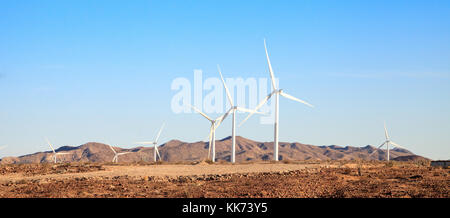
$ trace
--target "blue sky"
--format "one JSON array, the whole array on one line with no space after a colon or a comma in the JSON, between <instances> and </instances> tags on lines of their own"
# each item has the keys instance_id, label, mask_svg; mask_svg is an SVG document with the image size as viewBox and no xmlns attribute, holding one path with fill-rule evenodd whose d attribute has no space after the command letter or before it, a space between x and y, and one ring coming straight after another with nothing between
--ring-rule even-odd
<instances>
[{"instance_id":1,"label":"blue sky","mask_svg":"<svg viewBox=\"0 0 450 218\"><path fill-rule=\"evenodd\" d=\"M193 69L202 69L204 77L217 77L216 65L220 64L226 77L268 77L262 38L267 39L273 67L282 87L291 94L315 105L314 110L283 98L280 103L280 140L320 145L364 146L381 144L384 140L383 123L385 119L393 141L405 146L414 153L435 159L449 159L450 148L450 1L180 1L42 1L0 1L0 146L7 145L6 149L0 150L0 157L21 155L48 149L43 137L47 136L57 147L65 145L78 145L91 141L107 142L122 147L134 147L133 142L153 138L162 122L166 121L167 127L162 136L162 142L172 139L187 141L202 141L208 133L209 123L197 114L173 114L170 105L171 99L176 92L170 89L171 82L178 77L193 79ZM273 126L259 124L258 119L254 118L237 130L238 134L259 141L273 141ZM217 132L218 139L230 135L229 119Z\"/></svg>"}]
</instances>

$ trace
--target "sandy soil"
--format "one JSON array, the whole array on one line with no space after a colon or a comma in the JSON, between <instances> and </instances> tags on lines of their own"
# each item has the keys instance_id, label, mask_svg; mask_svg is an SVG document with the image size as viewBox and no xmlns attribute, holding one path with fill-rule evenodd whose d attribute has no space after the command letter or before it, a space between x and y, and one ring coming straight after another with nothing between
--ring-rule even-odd
<instances>
[{"instance_id":1,"label":"sandy soil","mask_svg":"<svg viewBox=\"0 0 450 218\"><path fill-rule=\"evenodd\" d=\"M345 164L304 164L262 163L231 165L227 164L217 164L211 165L202 163L195 165L125 165L121 166L107 165L85 165L75 166L71 165L25 166L0 166L0 197L55 197L59 198L72 197L205 197L312 197L340 198L357 197L386 197L450 198L450 184L449 169L434 168L412 164L404 164L391 166L383 163L357 164L353 163ZM35 171L40 173L32 173L33 166Z\"/></svg>"},{"instance_id":2,"label":"sandy soil","mask_svg":"<svg viewBox=\"0 0 450 218\"><path fill-rule=\"evenodd\" d=\"M309 168L317 168L324 167L326 164L284 164L280 163L276 164L265 163L247 164L234 164L236 165L227 164L223 165L219 164L212 164L202 163L194 165L147 165L143 166L137 165L102 165L104 166L94 165L96 167L84 167L90 170L76 171L68 169L77 169L78 166L74 167L68 164L60 165L52 168L47 166L41 168L51 168L47 170L43 170L35 164L37 172L29 172L28 168L16 170L11 173L6 173L0 174L0 183L5 182L23 180L50 179L60 179L101 177L106 178L111 178L125 175L131 178L154 177L169 177L203 175L217 175L224 174L247 173L270 172L280 172L298 170ZM67 169L61 166L67 166Z\"/></svg>"}]
</instances>

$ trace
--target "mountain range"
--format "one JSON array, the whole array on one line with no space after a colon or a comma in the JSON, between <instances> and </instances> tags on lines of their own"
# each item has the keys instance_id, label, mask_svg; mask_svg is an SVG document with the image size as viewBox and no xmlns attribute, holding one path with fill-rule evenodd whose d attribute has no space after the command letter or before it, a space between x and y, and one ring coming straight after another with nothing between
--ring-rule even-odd
<instances>
[{"instance_id":1,"label":"mountain range","mask_svg":"<svg viewBox=\"0 0 450 218\"><path fill-rule=\"evenodd\" d=\"M363 147L341 146L334 145L326 146L317 146L299 143L279 142L279 160L353 160L357 159L370 160L386 160L386 151L369 145ZM202 141L190 143L177 140L171 140L157 147L164 162L182 162L199 161L207 159L208 155L208 143ZM105 144L94 142L90 142L79 146L64 146L57 149L56 152L70 153L63 155L58 155L58 162L111 162L114 155L113 151ZM257 142L237 135L236 140L236 162L271 160L273 159L273 142ZM119 162L128 162L153 161L153 147L139 147L128 149L121 148L113 146L116 152L132 152L119 157ZM29 163L39 163L52 162L53 153L49 151L14 157L5 157L0 160L0 164ZM230 161L231 136L216 141L216 157L218 161ZM396 148L389 151L392 160L406 161L411 160L428 159L417 155L405 149Z\"/></svg>"}]
</instances>

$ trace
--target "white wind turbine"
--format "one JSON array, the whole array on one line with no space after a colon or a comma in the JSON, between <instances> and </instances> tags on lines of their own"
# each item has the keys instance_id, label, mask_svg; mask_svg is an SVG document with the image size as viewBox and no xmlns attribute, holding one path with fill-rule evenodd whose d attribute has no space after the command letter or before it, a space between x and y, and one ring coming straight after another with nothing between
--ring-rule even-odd
<instances>
[{"instance_id":1,"label":"white wind turbine","mask_svg":"<svg viewBox=\"0 0 450 218\"><path fill-rule=\"evenodd\" d=\"M231 109L228 111L223 115L215 119L213 119L208 116L195 107L191 105L192 108L197 112L210 121L211 123L210 131L209 136L209 142L208 159L209 159L211 151L212 148L212 159L211 157L212 162L215 162L215 131L222 122L228 115L230 113Z\"/></svg>"},{"instance_id":2,"label":"white wind turbine","mask_svg":"<svg viewBox=\"0 0 450 218\"><path fill-rule=\"evenodd\" d=\"M154 146L154 162L158 161L157 160L157 154L158 156L160 161L162 161L160 154L157 147L158 145L158 141L162 131L165 125L165 123L163 123L154 141L148 142L137 142L137 144L150 144Z\"/></svg>"},{"instance_id":3,"label":"white wind turbine","mask_svg":"<svg viewBox=\"0 0 450 218\"><path fill-rule=\"evenodd\" d=\"M267 61L269 69L271 80L273 91L263 99L263 101L255 108L255 112L256 111L261 107L274 95L275 95L275 113L274 134L274 161L278 161L278 137L279 131L278 133L279 123L279 97L280 95L291 100L293 100L304 104L308 106L313 107L312 105L304 101L287 94L282 90L284 89L279 89L276 87L274 74L272 68L268 53L266 44L266 40L264 38L264 43ZM241 123L239 126L240 126L249 118L254 114L250 113Z\"/></svg>"},{"instance_id":4,"label":"white wind turbine","mask_svg":"<svg viewBox=\"0 0 450 218\"><path fill-rule=\"evenodd\" d=\"M387 153L387 161L391 160L390 159L390 153L389 144L394 145L392 146L397 147L405 149L407 149L402 146L401 146L394 142L390 140L390 138L386 127L386 123L384 123L384 127L385 133L386 141L381 144L377 149L379 149L384 145L386 145ZM375 153L376 150L370 154L370 156Z\"/></svg>"},{"instance_id":5,"label":"white wind turbine","mask_svg":"<svg viewBox=\"0 0 450 218\"><path fill-rule=\"evenodd\" d=\"M114 156L112 162L114 163L118 163L118 157L121 155L127 154L132 152L125 152L117 153L109 143L108 144L108 145L113 152L114 152Z\"/></svg>"},{"instance_id":6,"label":"white wind turbine","mask_svg":"<svg viewBox=\"0 0 450 218\"><path fill-rule=\"evenodd\" d=\"M236 111L240 111L244 112L253 113L264 114L258 111L240 107L234 105L233 100L229 91L224 80L219 66L218 65L218 70L224 87L227 95L227 97L230 103L231 108L228 110L232 112L232 139L231 158L231 162L234 163L235 163L235 152L236 142L235 138L236 134L236 124L235 126L236 118Z\"/></svg>"},{"instance_id":7,"label":"white wind turbine","mask_svg":"<svg viewBox=\"0 0 450 218\"><path fill-rule=\"evenodd\" d=\"M54 163L57 163L57 156L60 155L66 155L71 153L56 152L53 147L52 145L47 138L45 138L48 144L52 150L53 151L53 155Z\"/></svg>"}]
</instances>

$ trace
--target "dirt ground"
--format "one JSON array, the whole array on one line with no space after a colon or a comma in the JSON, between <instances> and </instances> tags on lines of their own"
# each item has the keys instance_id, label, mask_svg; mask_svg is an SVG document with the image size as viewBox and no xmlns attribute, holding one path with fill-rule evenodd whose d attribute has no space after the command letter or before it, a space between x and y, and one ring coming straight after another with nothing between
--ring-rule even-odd
<instances>
[{"instance_id":1,"label":"dirt ground","mask_svg":"<svg viewBox=\"0 0 450 218\"><path fill-rule=\"evenodd\" d=\"M235 164L210 164L203 162L192 164L129 164L125 165L105 164L32 164L0 166L0 198L20 198L24 197L41 198L165 198L211 198L222 197L283 198L287 197L298 198L352 198L356 197L383 198L450 198L450 169L435 168L412 163L394 163L372 162L362 163L350 162L346 163L338 162L297 163L293 162L283 163L273 163L269 162L261 163Z\"/></svg>"}]
</instances>

